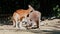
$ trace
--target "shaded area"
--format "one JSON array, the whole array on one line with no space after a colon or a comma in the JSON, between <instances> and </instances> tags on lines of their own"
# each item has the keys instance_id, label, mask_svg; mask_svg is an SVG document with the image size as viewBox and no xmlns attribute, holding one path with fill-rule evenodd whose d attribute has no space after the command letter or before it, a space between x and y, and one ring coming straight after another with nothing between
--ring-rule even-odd
<instances>
[{"instance_id":1,"label":"shaded area","mask_svg":"<svg viewBox=\"0 0 60 34\"><path fill-rule=\"evenodd\" d=\"M53 31L49 30L29 30L29 32L32 32L36 34L60 34L60 30L51 30Z\"/></svg>"},{"instance_id":2,"label":"shaded area","mask_svg":"<svg viewBox=\"0 0 60 34\"><path fill-rule=\"evenodd\" d=\"M19 31L30 32L37 34L60 34L60 30L51 30L53 31L47 30L17 30Z\"/></svg>"},{"instance_id":3,"label":"shaded area","mask_svg":"<svg viewBox=\"0 0 60 34\"><path fill-rule=\"evenodd\" d=\"M60 7L60 0L0 0L0 14L13 14L14 11L18 9L28 9L28 4L32 5L35 10L39 10L42 14L42 16L44 16L48 18L49 17L55 16L54 15L56 12L53 11L53 7L56 7L54 6L59 5L59 9ZM54 14L53 15L53 13L54 13Z\"/></svg>"},{"instance_id":4,"label":"shaded area","mask_svg":"<svg viewBox=\"0 0 60 34\"><path fill-rule=\"evenodd\" d=\"M43 32L49 32L46 34L60 34L60 31L56 30L52 31L43 30Z\"/></svg>"},{"instance_id":5,"label":"shaded area","mask_svg":"<svg viewBox=\"0 0 60 34\"><path fill-rule=\"evenodd\" d=\"M0 26L1 24L4 25L12 25L13 21L12 23L12 15L10 14L5 15L7 14L2 14L4 15L0 15L1 16L0 19ZM7 15L8 15L8 16L7 17Z\"/></svg>"}]
</instances>

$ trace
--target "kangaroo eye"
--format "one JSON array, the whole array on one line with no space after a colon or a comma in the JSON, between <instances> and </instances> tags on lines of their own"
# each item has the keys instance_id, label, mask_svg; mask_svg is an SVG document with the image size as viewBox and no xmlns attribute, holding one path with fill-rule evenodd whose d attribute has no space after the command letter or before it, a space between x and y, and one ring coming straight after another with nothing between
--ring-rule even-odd
<instances>
[{"instance_id":1,"label":"kangaroo eye","mask_svg":"<svg viewBox=\"0 0 60 34\"><path fill-rule=\"evenodd\" d=\"M29 17L29 14L26 16Z\"/></svg>"}]
</instances>

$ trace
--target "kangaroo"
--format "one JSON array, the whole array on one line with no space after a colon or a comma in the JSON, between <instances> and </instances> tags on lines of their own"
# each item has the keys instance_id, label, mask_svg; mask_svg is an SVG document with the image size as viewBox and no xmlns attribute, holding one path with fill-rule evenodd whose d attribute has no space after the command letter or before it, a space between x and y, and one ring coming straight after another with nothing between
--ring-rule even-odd
<instances>
[{"instance_id":1,"label":"kangaroo","mask_svg":"<svg viewBox=\"0 0 60 34\"><path fill-rule=\"evenodd\" d=\"M34 11L30 13L29 16L30 23L32 23L32 27L31 25L32 29L34 27L39 28L39 24L41 20L40 21L41 17L41 13L38 11Z\"/></svg>"},{"instance_id":2,"label":"kangaroo","mask_svg":"<svg viewBox=\"0 0 60 34\"><path fill-rule=\"evenodd\" d=\"M33 8L32 9L31 5L28 5L29 8L26 10L22 9L16 10L13 14L13 26L17 28L20 28L18 27L22 28L22 22L21 22L24 17L25 19L27 15L31 12Z\"/></svg>"}]
</instances>

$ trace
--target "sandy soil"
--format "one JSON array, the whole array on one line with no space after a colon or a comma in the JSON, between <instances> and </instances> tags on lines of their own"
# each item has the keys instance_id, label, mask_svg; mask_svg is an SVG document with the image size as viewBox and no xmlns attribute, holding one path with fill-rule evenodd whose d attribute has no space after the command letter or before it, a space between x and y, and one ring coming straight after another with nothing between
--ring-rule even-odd
<instances>
[{"instance_id":1,"label":"sandy soil","mask_svg":"<svg viewBox=\"0 0 60 34\"><path fill-rule=\"evenodd\" d=\"M20 30L12 27L12 25L4 25L0 26L0 34L60 34L60 19L56 19L52 20L49 20L41 21L45 23L43 26L40 26L40 29L36 29L24 30Z\"/></svg>"}]
</instances>

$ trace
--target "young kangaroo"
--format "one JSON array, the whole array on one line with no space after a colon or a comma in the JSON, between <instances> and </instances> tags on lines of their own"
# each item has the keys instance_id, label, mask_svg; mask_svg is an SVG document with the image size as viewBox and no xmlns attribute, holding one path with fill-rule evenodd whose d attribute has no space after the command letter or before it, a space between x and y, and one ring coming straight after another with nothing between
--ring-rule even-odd
<instances>
[{"instance_id":1,"label":"young kangaroo","mask_svg":"<svg viewBox=\"0 0 60 34\"><path fill-rule=\"evenodd\" d=\"M22 30L22 22L21 22L24 17L25 19L27 15L32 11L32 7L29 5L27 6L30 7L26 10L22 9L16 10L17 11L13 13L13 25L15 28L15 25L17 29L18 28L20 27Z\"/></svg>"},{"instance_id":2,"label":"young kangaroo","mask_svg":"<svg viewBox=\"0 0 60 34\"><path fill-rule=\"evenodd\" d=\"M30 28L40 28L39 26L40 26L40 21L41 21L41 13L40 12L33 9L33 11L30 13L28 15L30 16L27 17L27 19L24 18L23 20L23 22L26 22L26 25L29 30ZM25 20L24 19L25 19ZM26 21L27 20L27 21Z\"/></svg>"},{"instance_id":3,"label":"young kangaroo","mask_svg":"<svg viewBox=\"0 0 60 34\"><path fill-rule=\"evenodd\" d=\"M32 24L31 28L32 28L34 27L39 28L39 25L41 17L41 13L40 12L35 10L36 11L31 12L29 15L30 24L31 22Z\"/></svg>"}]
</instances>

